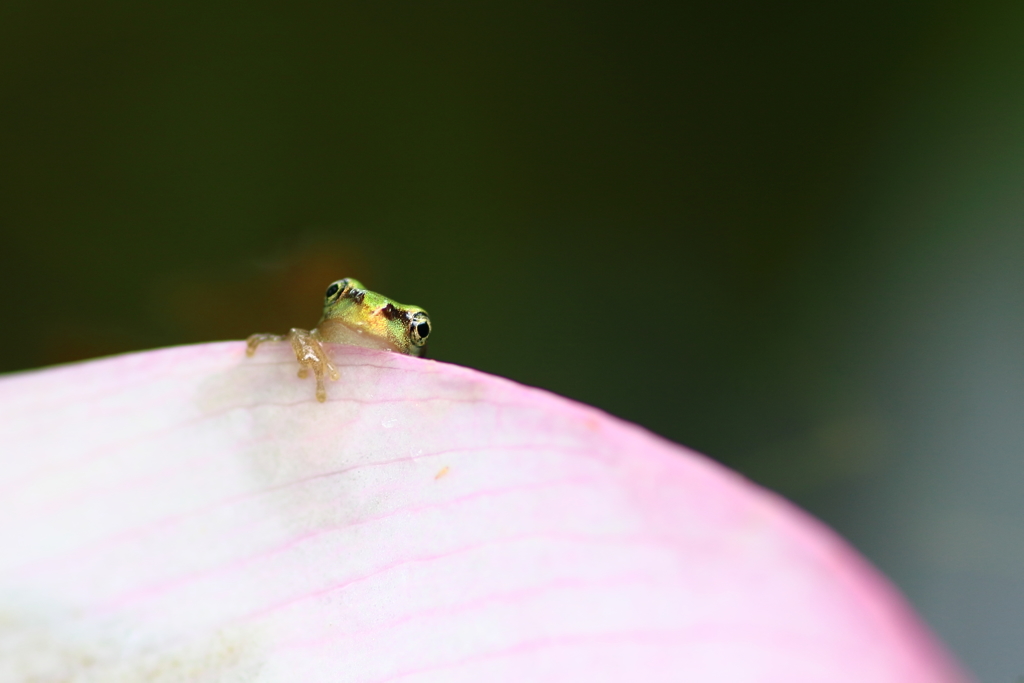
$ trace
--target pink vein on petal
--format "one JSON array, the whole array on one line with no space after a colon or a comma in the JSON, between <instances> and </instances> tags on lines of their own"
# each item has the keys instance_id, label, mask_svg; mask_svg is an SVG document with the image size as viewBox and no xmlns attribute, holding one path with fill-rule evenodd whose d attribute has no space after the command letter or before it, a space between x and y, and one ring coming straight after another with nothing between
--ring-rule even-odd
<instances>
[{"instance_id":1,"label":"pink vein on petal","mask_svg":"<svg viewBox=\"0 0 1024 683\"><path fill-rule=\"evenodd\" d=\"M357 464L348 467L308 476L261 489L243 492L147 523L141 526L127 529L72 550L47 558L32 562L12 571L29 571L39 569L53 563L62 563L86 553L120 544L217 509L314 481L340 475L357 469L391 465L454 453L475 451L496 452L511 450L542 450L555 453L589 453L590 449L558 446L509 445L483 448L472 447L449 449L423 454Z\"/></svg>"},{"instance_id":2,"label":"pink vein on petal","mask_svg":"<svg viewBox=\"0 0 1024 683\"><path fill-rule=\"evenodd\" d=\"M625 574L598 579L559 578L538 585L501 592L492 593L466 602L412 612L385 623L368 628L309 639L290 641L280 644L276 649L301 649L320 646L343 638L387 631L410 621L438 616L444 617L472 611L497 603L518 602L560 590L619 587L644 582L646 586L655 581L650 575L642 572L630 572Z\"/></svg>"},{"instance_id":3,"label":"pink vein on petal","mask_svg":"<svg viewBox=\"0 0 1024 683\"><path fill-rule=\"evenodd\" d=\"M515 542L545 540L566 543L602 543L622 544L626 543L671 544L671 541L646 534L637 534L613 536L589 536L584 534L561 532L531 532L481 541L443 552L395 561L384 565L366 574L335 583L328 586L291 597L264 608L240 617L240 621L252 621L305 601L321 597L375 577L402 566L434 562L490 546L511 544Z\"/></svg>"},{"instance_id":4,"label":"pink vein on petal","mask_svg":"<svg viewBox=\"0 0 1024 683\"><path fill-rule=\"evenodd\" d=\"M151 586L140 588L102 603L94 608L98 613L106 613L131 603L154 597L193 582L242 568L254 562L277 555L316 538L405 514L414 514L430 510L454 507L477 499L565 486L592 484L596 481L592 478L576 477L561 480L538 482L522 485L503 487L478 491L459 497L442 501L402 507L391 511L345 524L323 528L294 537L283 543L260 552L222 565L194 572Z\"/></svg>"},{"instance_id":5,"label":"pink vein on petal","mask_svg":"<svg viewBox=\"0 0 1024 683\"><path fill-rule=\"evenodd\" d=\"M666 641L686 642L722 640L735 641L741 638L753 642L769 643L782 652L800 652L833 645L826 639L809 637L786 631L767 625L706 622L694 625L660 629L646 629L552 636L523 641L507 647L464 657L460 659L408 669L375 680L371 683L385 683L423 673L455 669L474 663L526 654L547 649L583 645L634 641L640 643L662 644Z\"/></svg>"},{"instance_id":6,"label":"pink vein on petal","mask_svg":"<svg viewBox=\"0 0 1024 683\"><path fill-rule=\"evenodd\" d=\"M508 647L462 658L457 660L408 669L375 680L371 683L386 683L419 674L458 668L474 663L495 659L510 657L545 649L583 644L612 643L627 641L652 642L661 642L678 639L692 629L677 628L675 629L654 629L545 637L521 642Z\"/></svg>"}]
</instances>

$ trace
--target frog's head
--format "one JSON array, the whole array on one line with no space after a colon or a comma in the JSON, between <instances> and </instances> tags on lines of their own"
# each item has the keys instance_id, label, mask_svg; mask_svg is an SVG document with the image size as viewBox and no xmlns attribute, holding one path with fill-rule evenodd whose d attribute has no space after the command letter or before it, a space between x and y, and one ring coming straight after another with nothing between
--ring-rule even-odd
<instances>
[{"instance_id":1,"label":"frog's head","mask_svg":"<svg viewBox=\"0 0 1024 683\"><path fill-rule=\"evenodd\" d=\"M429 315L420 307L400 304L372 291L365 289L361 282L352 278L345 278L332 283L326 291L322 318L318 326L325 333L330 326L340 323L357 335L358 339L348 342L370 347L383 348L415 356L422 356L431 330ZM324 336L330 341L331 333Z\"/></svg>"}]
</instances>

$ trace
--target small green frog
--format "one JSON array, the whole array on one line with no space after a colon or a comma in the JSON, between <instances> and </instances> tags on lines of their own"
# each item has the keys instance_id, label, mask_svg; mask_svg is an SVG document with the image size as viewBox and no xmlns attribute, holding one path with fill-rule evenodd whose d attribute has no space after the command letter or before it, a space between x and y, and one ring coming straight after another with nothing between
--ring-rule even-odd
<instances>
[{"instance_id":1,"label":"small green frog","mask_svg":"<svg viewBox=\"0 0 1024 683\"><path fill-rule=\"evenodd\" d=\"M338 380L340 376L321 343L339 343L395 352L416 356L424 356L431 325L427 312L417 306L405 306L364 288L360 282L352 278L345 278L330 284L326 291L323 313L317 327L310 331L294 328L284 335L259 333L251 335L247 340L247 356L253 356L259 344L269 341L290 341L300 365L298 376L304 379L312 369L317 382L316 395L319 402L327 400L323 376L328 375L334 380Z\"/></svg>"}]
</instances>

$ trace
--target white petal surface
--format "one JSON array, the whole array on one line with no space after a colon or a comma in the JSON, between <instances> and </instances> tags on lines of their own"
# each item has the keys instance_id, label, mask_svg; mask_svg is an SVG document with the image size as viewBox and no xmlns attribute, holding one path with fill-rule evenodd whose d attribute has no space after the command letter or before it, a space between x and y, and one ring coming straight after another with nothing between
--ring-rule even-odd
<instances>
[{"instance_id":1,"label":"white petal surface","mask_svg":"<svg viewBox=\"0 0 1024 683\"><path fill-rule=\"evenodd\" d=\"M776 497L702 457L586 406L462 367L350 347L332 349L343 379L328 385L328 403L315 402L312 381L298 379L289 348L265 346L252 359L234 342L160 350L11 376L0 382L0 681L628 681L924 683L966 680L884 580L830 531Z\"/></svg>"}]
</instances>

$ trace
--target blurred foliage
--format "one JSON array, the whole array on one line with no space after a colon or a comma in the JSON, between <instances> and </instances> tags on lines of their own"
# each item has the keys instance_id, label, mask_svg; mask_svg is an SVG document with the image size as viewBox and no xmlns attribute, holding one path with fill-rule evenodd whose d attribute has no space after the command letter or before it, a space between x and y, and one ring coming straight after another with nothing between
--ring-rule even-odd
<instances>
[{"instance_id":1,"label":"blurred foliage","mask_svg":"<svg viewBox=\"0 0 1024 683\"><path fill-rule=\"evenodd\" d=\"M252 331L314 324L321 288L337 276L357 274L374 288L431 310L437 329L431 348L436 357L502 374L592 403L727 460L816 425L818 393L844 390L837 344L851 329L848 308L862 285L847 253L865 240L843 220L881 121L899 100L902 71L941 14L929 3L678 4L550 3L386 5L194 3L143 5L130 3L12 2L0 9L1 158L0 217L3 228L3 319L29 333L4 335L0 368L11 370L145 347L244 336Z\"/></svg>"}]
</instances>

